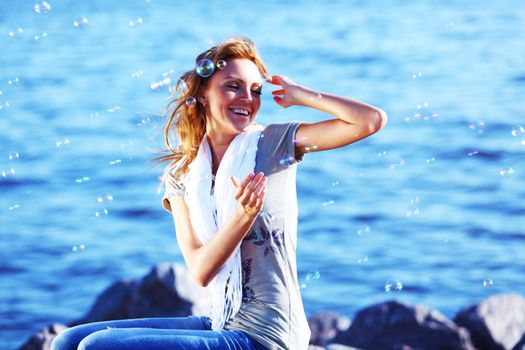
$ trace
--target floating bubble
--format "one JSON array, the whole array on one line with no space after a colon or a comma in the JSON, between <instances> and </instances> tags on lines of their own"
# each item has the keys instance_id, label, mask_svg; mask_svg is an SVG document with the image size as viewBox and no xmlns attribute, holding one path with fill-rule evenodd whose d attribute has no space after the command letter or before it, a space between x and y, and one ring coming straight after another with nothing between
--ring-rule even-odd
<instances>
[{"instance_id":1,"label":"floating bubble","mask_svg":"<svg viewBox=\"0 0 525 350\"><path fill-rule=\"evenodd\" d=\"M330 201L323 202L322 205L324 207L334 204L335 202L334 200L330 200Z\"/></svg>"},{"instance_id":2,"label":"floating bubble","mask_svg":"<svg viewBox=\"0 0 525 350\"><path fill-rule=\"evenodd\" d=\"M2 177L7 178L7 177L15 175L15 169L13 168L11 168L8 170L3 169L1 173L2 175Z\"/></svg>"},{"instance_id":3,"label":"floating bubble","mask_svg":"<svg viewBox=\"0 0 525 350\"><path fill-rule=\"evenodd\" d=\"M378 153L378 157L384 156L388 153L385 151L380 152Z\"/></svg>"},{"instance_id":4,"label":"floating bubble","mask_svg":"<svg viewBox=\"0 0 525 350\"><path fill-rule=\"evenodd\" d=\"M88 21L87 17L79 17L81 18L76 18L73 22L73 26L77 28L79 28L83 27L88 24Z\"/></svg>"},{"instance_id":5,"label":"floating bubble","mask_svg":"<svg viewBox=\"0 0 525 350\"><path fill-rule=\"evenodd\" d=\"M469 153L468 152L468 156L472 156L475 155L479 153L478 151L474 151Z\"/></svg>"},{"instance_id":6,"label":"floating bubble","mask_svg":"<svg viewBox=\"0 0 525 350\"><path fill-rule=\"evenodd\" d=\"M38 34L34 36L34 40L37 41L41 39L42 38L48 37L47 36L47 32L43 32L42 34L38 35Z\"/></svg>"},{"instance_id":7,"label":"floating bubble","mask_svg":"<svg viewBox=\"0 0 525 350\"><path fill-rule=\"evenodd\" d=\"M12 160L16 158L17 159L19 158L19 154L20 153L16 152L13 154L10 153L8 157L10 161L11 160Z\"/></svg>"},{"instance_id":8,"label":"floating bubble","mask_svg":"<svg viewBox=\"0 0 525 350\"><path fill-rule=\"evenodd\" d=\"M80 250L84 250L85 249L85 245L83 244L78 245L80 246L73 246L72 249L73 252Z\"/></svg>"},{"instance_id":9,"label":"floating bubble","mask_svg":"<svg viewBox=\"0 0 525 350\"><path fill-rule=\"evenodd\" d=\"M8 31L8 36L12 38L17 37L21 37L24 32L24 29L20 27L13 31Z\"/></svg>"},{"instance_id":10,"label":"floating bubble","mask_svg":"<svg viewBox=\"0 0 525 350\"><path fill-rule=\"evenodd\" d=\"M103 209L103 211L102 209L99 213L98 209L95 213L95 216L98 217L100 217L102 214L107 215L108 215L108 211L109 212L107 209Z\"/></svg>"},{"instance_id":11,"label":"floating bubble","mask_svg":"<svg viewBox=\"0 0 525 350\"><path fill-rule=\"evenodd\" d=\"M62 141L56 141L56 147L59 147L66 144L69 144L70 142L68 138L67 138Z\"/></svg>"},{"instance_id":12,"label":"floating bubble","mask_svg":"<svg viewBox=\"0 0 525 350\"><path fill-rule=\"evenodd\" d=\"M41 2L34 5L34 11L39 14L47 14L51 9L51 5L45 1Z\"/></svg>"},{"instance_id":13,"label":"floating bubble","mask_svg":"<svg viewBox=\"0 0 525 350\"><path fill-rule=\"evenodd\" d=\"M503 169L499 171L499 175L502 176L504 176L508 174L513 174L514 172L514 170L513 169L509 167L510 168Z\"/></svg>"},{"instance_id":14,"label":"floating bubble","mask_svg":"<svg viewBox=\"0 0 525 350\"><path fill-rule=\"evenodd\" d=\"M143 23L143 19L141 17L137 17L133 19L130 19L128 23L130 27L136 27L142 24Z\"/></svg>"},{"instance_id":15,"label":"floating bubble","mask_svg":"<svg viewBox=\"0 0 525 350\"><path fill-rule=\"evenodd\" d=\"M76 183L80 183L89 181L91 179L88 177L81 177L83 178L79 178L75 180Z\"/></svg>"},{"instance_id":16,"label":"floating bubble","mask_svg":"<svg viewBox=\"0 0 525 350\"><path fill-rule=\"evenodd\" d=\"M197 74L202 77L208 77L212 75L214 71L214 65L212 61L208 59L205 58L200 60L197 64L195 69Z\"/></svg>"},{"instance_id":17,"label":"floating bubble","mask_svg":"<svg viewBox=\"0 0 525 350\"><path fill-rule=\"evenodd\" d=\"M421 72L416 72L418 73L414 73L412 76L413 79L419 78L423 75L422 74Z\"/></svg>"},{"instance_id":18,"label":"floating bubble","mask_svg":"<svg viewBox=\"0 0 525 350\"><path fill-rule=\"evenodd\" d=\"M158 91L159 90L163 87L168 85L168 89L171 82L171 78L169 77L167 77L159 81L151 83L150 86L151 89L154 90Z\"/></svg>"},{"instance_id":19,"label":"floating bubble","mask_svg":"<svg viewBox=\"0 0 525 350\"><path fill-rule=\"evenodd\" d=\"M15 78L11 80L12 79L8 80L8 84L11 85L18 85L20 81L18 77L15 77Z\"/></svg>"},{"instance_id":20,"label":"floating bubble","mask_svg":"<svg viewBox=\"0 0 525 350\"><path fill-rule=\"evenodd\" d=\"M369 226L365 224L366 225L360 225L357 230L357 234L360 235L361 235L365 233L369 233L371 231Z\"/></svg>"},{"instance_id":21,"label":"floating bubble","mask_svg":"<svg viewBox=\"0 0 525 350\"><path fill-rule=\"evenodd\" d=\"M320 272L315 270L311 271L309 271L306 275L306 281L314 281L319 280L320 276Z\"/></svg>"},{"instance_id":22,"label":"floating bubble","mask_svg":"<svg viewBox=\"0 0 525 350\"><path fill-rule=\"evenodd\" d=\"M431 158L426 160L426 163L430 163L435 161L435 158L433 157Z\"/></svg>"},{"instance_id":23,"label":"floating bubble","mask_svg":"<svg viewBox=\"0 0 525 350\"><path fill-rule=\"evenodd\" d=\"M511 134L515 137L519 135L523 135L525 134L525 130L522 126L518 126L518 127L512 129Z\"/></svg>"},{"instance_id":24,"label":"floating bubble","mask_svg":"<svg viewBox=\"0 0 525 350\"><path fill-rule=\"evenodd\" d=\"M362 257L364 258L360 258L357 260L358 264L363 264L368 262L368 257L366 256Z\"/></svg>"},{"instance_id":25,"label":"floating bubble","mask_svg":"<svg viewBox=\"0 0 525 350\"><path fill-rule=\"evenodd\" d=\"M490 287L494 285L494 283L492 279L485 279L483 282L483 286L486 287Z\"/></svg>"},{"instance_id":26,"label":"floating bubble","mask_svg":"<svg viewBox=\"0 0 525 350\"><path fill-rule=\"evenodd\" d=\"M226 68L227 64L225 60L219 60L217 63L217 68L222 70L222 69Z\"/></svg>"},{"instance_id":27,"label":"floating bubble","mask_svg":"<svg viewBox=\"0 0 525 350\"><path fill-rule=\"evenodd\" d=\"M137 78L143 75L144 74L142 70L138 70L140 71L134 72L130 75L134 78Z\"/></svg>"},{"instance_id":28,"label":"floating bubble","mask_svg":"<svg viewBox=\"0 0 525 350\"><path fill-rule=\"evenodd\" d=\"M386 293L395 293L400 292L403 288L402 282L398 280L394 279L393 279L386 281L384 288Z\"/></svg>"},{"instance_id":29,"label":"floating bubble","mask_svg":"<svg viewBox=\"0 0 525 350\"><path fill-rule=\"evenodd\" d=\"M335 182L331 182L333 183L330 185L335 186L339 185L339 181L333 181Z\"/></svg>"},{"instance_id":30,"label":"floating bubble","mask_svg":"<svg viewBox=\"0 0 525 350\"><path fill-rule=\"evenodd\" d=\"M187 98L185 102L186 106L190 107L196 105L196 99L193 97L191 96Z\"/></svg>"},{"instance_id":31,"label":"floating bubble","mask_svg":"<svg viewBox=\"0 0 525 350\"><path fill-rule=\"evenodd\" d=\"M15 205L8 208L9 210L13 210L18 208L21 206L19 204L15 204Z\"/></svg>"},{"instance_id":32,"label":"floating bubble","mask_svg":"<svg viewBox=\"0 0 525 350\"><path fill-rule=\"evenodd\" d=\"M111 160L110 165L114 165L122 162L120 161L122 160L118 159L113 161L112 162Z\"/></svg>"}]
</instances>

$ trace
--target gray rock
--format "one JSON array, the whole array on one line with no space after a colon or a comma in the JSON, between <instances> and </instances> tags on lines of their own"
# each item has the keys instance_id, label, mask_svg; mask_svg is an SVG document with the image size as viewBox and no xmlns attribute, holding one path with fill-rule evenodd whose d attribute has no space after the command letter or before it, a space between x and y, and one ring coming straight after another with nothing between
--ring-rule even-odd
<instances>
[{"instance_id":1,"label":"gray rock","mask_svg":"<svg viewBox=\"0 0 525 350\"><path fill-rule=\"evenodd\" d=\"M56 336L58 334L68 328L68 327L62 324L56 323L45 327L42 331L37 333L30 337L30 338L25 344L20 347L20 350L49 350L52 341Z\"/></svg>"},{"instance_id":2,"label":"gray rock","mask_svg":"<svg viewBox=\"0 0 525 350\"><path fill-rule=\"evenodd\" d=\"M170 317L194 315L205 315L207 311L207 293L205 289L197 285L184 267L176 264L163 263L156 266L144 277L140 281L132 280L124 280L116 282L100 295L91 309L84 317L71 323L70 326L99 321L149 317Z\"/></svg>"},{"instance_id":3,"label":"gray rock","mask_svg":"<svg viewBox=\"0 0 525 350\"><path fill-rule=\"evenodd\" d=\"M311 331L310 344L315 345L325 346L330 343L331 343L338 333L345 331L350 327L350 320L346 317L330 312L319 312L312 315L312 316L308 321L309 327Z\"/></svg>"},{"instance_id":4,"label":"gray rock","mask_svg":"<svg viewBox=\"0 0 525 350\"><path fill-rule=\"evenodd\" d=\"M431 350L435 349L460 350L474 350L467 330L459 327L440 313L423 305L411 306L395 301L390 301L368 307L358 312L349 329L336 337L333 342L369 350L379 349L383 350L392 349L401 350L418 349Z\"/></svg>"},{"instance_id":5,"label":"gray rock","mask_svg":"<svg viewBox=\"0 0 525 350\"><path fill-rule=\"evenodd\" d=\"M513 349L525 334L525 298L517 294L502 294L493 296L486 299L477 305L470 306L463 309L457 314L454 320L457 324L468 329L470 332L473 343L480 349L495 350L508 350Z\"/></svg>"},{"instance_id":6,"label":"gray rock","mask_svg":"<svg viewBox=\"0 0 525 350\"><path fill-rule=\"evenodd\" d=\"M117 281L102 293L85 316L68 324L68 327L86 323L100 321L149 317L172 317L194 315L206 315L208 311L208 297L206 289L199 286L191 277L189 273L184 267L177 264L163 263L153 267L149 274L139 280L125 280ZM67 328L66 326L55 324L32 336L20 349L29 350L48 349L54 337Z\"/></svg>"}]
</instances>

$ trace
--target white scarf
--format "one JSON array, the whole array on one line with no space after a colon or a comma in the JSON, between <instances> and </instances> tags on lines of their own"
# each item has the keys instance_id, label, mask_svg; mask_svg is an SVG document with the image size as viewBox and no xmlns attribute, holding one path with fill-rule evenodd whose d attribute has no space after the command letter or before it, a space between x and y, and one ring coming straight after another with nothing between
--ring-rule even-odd
<instances>
[{"instance_id":1,"label":"white scarf","mask_svg":"<svg viewBox=\"0 0 525 350\"><path fill-rule=\"evenodd\" d=\"M216 175L215 184L215 194L217 213L217 222L215 222L210 192L212 177L212 156L206 135L202 139L197 156L189 166L189 170L186 178L187 200L192 225L201 243L205 244L221 228L234 212L238 204L235 196L237 189L233 186L230 176L234 176L242 182L249 173L254 171L258 140L264 127L257 125L251 125L243 132L235 136L228 147L222 159ZM220 269L208 286L213 330L220 330L228 320L238 312L242 299L242 269L240 249L238 246L235 251Z\"/></svg>"}]
</instances>

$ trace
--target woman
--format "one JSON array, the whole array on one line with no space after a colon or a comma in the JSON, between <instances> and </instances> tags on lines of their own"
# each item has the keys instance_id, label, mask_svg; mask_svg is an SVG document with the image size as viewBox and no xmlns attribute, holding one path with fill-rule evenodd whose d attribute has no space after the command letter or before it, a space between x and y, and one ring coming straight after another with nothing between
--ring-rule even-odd
<instances>
[{"instance_id":1,"label":"woman","mask_svg":"<svg viewBox=\"0 0 525 350\"><path fill-rule=\"evenodd\" d=\"M201 286L207 286L210 294L210 317L192 316L181 318L150 318L101 322L77 326L67 330L56 338L51 349L79 348L195 349L307 349L310 333L301 299L296 266L296 230L297 226L296 163L302 160L304 154L342 147L371 135L383 127L388 119L382 110L355 100L314 91L296 84L284 76L269 75L252 41L243 37L233 37L197 56L197 69L184 73L177 88L182 91L172 103L176 104L165 129L165 138L170 154L157 158L171 163L166 168L162 181L167 186L162 203L164 208L173 214L177 240L190 273ZM264 127L255 123L260 106L264 80L278 87L272 93L277 104L285 108L296 105L306 106L331 114L336 118L315 123L297 122L274 123ZM168 135L175 126L180 145L173 150Z\"/></svg>"}]
</instances>

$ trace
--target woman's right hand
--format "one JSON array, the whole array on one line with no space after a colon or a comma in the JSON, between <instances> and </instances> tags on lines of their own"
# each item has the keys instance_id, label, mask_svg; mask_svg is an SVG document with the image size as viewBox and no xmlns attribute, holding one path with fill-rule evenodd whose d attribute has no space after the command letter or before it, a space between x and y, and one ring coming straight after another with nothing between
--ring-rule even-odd
<instances>
[{"instance_id":1,"label":"woman's right hand","mask_svg":"<svg viewBox=\"0 0 525 350\"><path fill-rule=\"evenodd\" d=\"M260 172L256 175L251 173L240 183L236 177L232 176L231 177L233 184L237 190L235 197L245 214L253 218L257 217L262 210L266 193L266 178L262 172Z\"/></svg>"}]
</instances>

